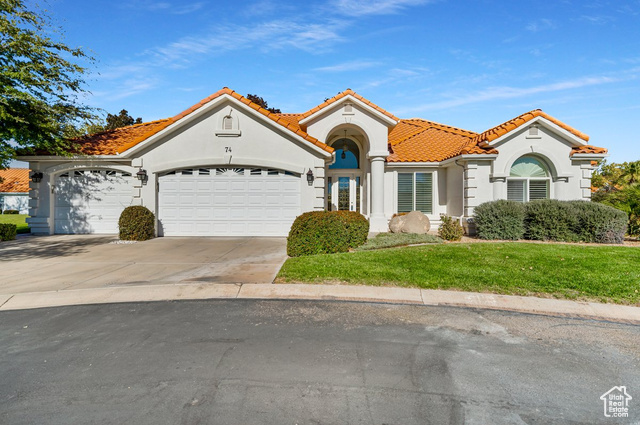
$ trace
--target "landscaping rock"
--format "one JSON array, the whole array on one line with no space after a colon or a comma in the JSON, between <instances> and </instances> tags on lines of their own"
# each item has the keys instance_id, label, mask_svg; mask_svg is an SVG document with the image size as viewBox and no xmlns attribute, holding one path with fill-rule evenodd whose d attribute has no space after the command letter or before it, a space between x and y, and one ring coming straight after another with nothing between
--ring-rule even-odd
<instances>
[{"instance_id":1,"label":"landscaping rock","mask_svg":"<svg viewBox=\"0 0 640 425\"><path fill-rule=\"evenodd\" d=\"M389 228L392 233L401 233L403 228L404 224L405 215L399 216L401 215L396 215L391 219L389 224Z\"/></svg>"},{"instance_id":2,"label":"landscaping rock","mask_svg":"<svg viewBox=\"0 0 640 425\"><path fill-rule=\"evenodd\" d=\"M404 216L403 224L401 230L402 233L408 233L423 234L427 233L430 229L430 221L426 215L421 212L417 211L413 211L408 214Z\"/></svg>"}]
</instances>

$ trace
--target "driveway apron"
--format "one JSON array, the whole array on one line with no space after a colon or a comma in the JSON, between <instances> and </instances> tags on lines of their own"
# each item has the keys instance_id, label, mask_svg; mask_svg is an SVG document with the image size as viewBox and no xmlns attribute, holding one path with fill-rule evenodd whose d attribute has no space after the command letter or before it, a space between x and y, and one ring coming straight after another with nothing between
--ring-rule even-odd
<instances>
[{"instance_id":1,"label":"driveway apron","mask_svg":"<svg viewBox=\"0 0 640 425\"><path fill-rule=\"evenodd\" d=\"M119 243L114 236L79 235L67 236L57 235L39 237L31 236L0 244L0 294L123 286L192 283L242 283L272 283L276 275L286 258L286 238L256 238L164 237L136 243Z\"/></svg>"}]
</instances>

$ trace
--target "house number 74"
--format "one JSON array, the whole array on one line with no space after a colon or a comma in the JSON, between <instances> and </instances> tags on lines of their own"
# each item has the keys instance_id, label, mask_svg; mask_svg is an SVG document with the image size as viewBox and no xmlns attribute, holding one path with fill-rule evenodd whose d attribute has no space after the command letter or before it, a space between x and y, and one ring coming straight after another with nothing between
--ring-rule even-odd
<instances>
[{"instance_id":1,"label":"house number 74","mask_svg":"<svg viewBox=\"0 0 640 425\"><path fill-rule=\"evenodd\" d=\"M225 146L225 152L228 153L232 152L232 150L230 146Z\"/></svg>"}]
</instances>

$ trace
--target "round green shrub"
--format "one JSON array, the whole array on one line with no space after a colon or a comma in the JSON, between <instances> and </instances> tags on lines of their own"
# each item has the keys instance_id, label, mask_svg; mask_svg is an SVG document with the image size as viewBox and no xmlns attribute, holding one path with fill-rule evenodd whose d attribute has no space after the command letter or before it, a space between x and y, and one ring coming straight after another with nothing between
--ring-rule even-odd
<instances>
[{"instance_id":1,"label":"round green shrub","mask_svg":"<svg viewBox=\"0 0 640 425\"><path fill-rule=\"evenodd\" d=\"M3 214L8 215L18 215L19 213L19 211L18 210L6 209L8 210L4 210Z\"/></svg>"},{"instance_id":2,"label":"round green shrub","mask_svg":"<svg viewBox=\"0 0 640 425\"><path fill-rule=\"evenodd\" d=\"M13 224L5 223L0 223L0 241L7 241L14 240L16 239L17 229L17 225Z\"/></svg>"},{"instance_id":3,"label":"round green shrub","mask_svg":"<svg viewBox=\"0 0 640 425\"><path fill-rule=\"evenodd\" d=\"M459 241L464 234L464 230L462 226L459 221L445 215L441 219L442 223L438 231L438 235L441 239L451 241Z\"/></svg>"},{"instance_id":4,"label":"round green shrub","mask_svg":"<svg viewBox=\"0 0 640 425\"><path fill-rule=\"evenodd\" d=\"M124 209L120 216L118 224L119 226L119 237L121 240L140 241L148 240L154 237L155 233L155 216L150 210L143 206L129 206Z\"/></svg>"},{"instance_id":5,"label":"round green shrub","mask_svg":"<svg viewBox=\"0 0 640 425\"><path fill-rule=\"evenodd\" d=\"M314 211L305 213L297 217L292 226L287 239L287 254L292 257L310 255L343 252L361 245L366 242L369 229L369 223L366 218L357 212L343 211Z\"/></svg>"},{"instance_id":6,"label":"round green shrub","mask_svg":"<svg viewBox=\"0 0 640 425\"><path fill-rule=\"evenodd\" d=\"M524 205L519 202L504 200L485 202L474 209L474 220L476 227L476 232L479 238L490 240L517 240L522 238L525 232L524 223Z\"/></svg>"}]
</instances>

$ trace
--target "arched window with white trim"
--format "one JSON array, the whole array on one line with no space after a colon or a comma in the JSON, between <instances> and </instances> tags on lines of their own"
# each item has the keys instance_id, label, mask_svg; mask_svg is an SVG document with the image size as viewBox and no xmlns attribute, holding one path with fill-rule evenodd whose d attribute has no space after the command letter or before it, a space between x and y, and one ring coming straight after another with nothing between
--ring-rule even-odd
<instances>
[{"instance_id":1,"label":"arched window with white trim","mask_svg":"<svg viewBox=\"0 0 640 425\"><path fill-rule=\"evenodd\" d=\"M510 171L510 176L507 180L507 199L520 202L526 202L541 199L550 199L550 188L551 176L548 167L538 158L531 156L523 156L516 160L513 164Z\"/></svg>"}]
</instances>

